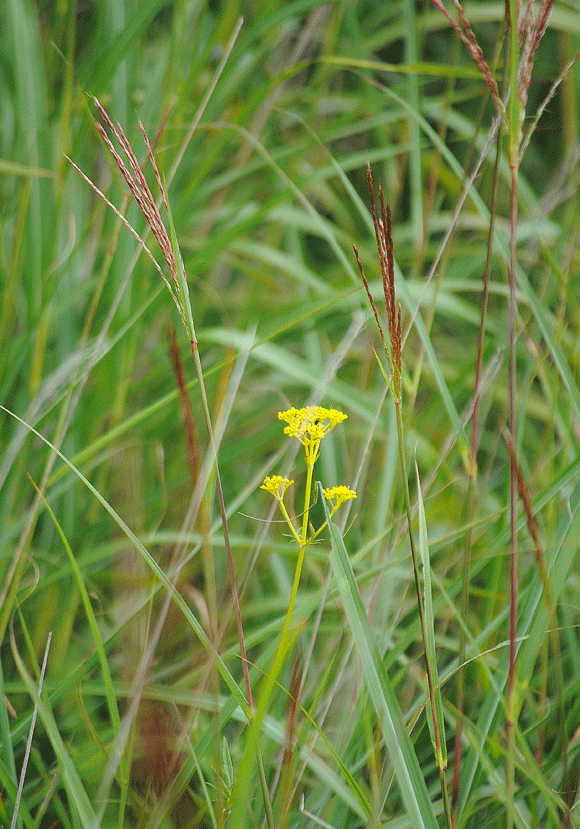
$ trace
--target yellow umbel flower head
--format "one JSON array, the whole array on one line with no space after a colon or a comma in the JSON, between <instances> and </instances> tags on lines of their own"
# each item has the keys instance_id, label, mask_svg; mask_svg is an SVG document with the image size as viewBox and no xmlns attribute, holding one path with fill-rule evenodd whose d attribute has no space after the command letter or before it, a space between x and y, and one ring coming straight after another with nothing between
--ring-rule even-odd
<instances>
[{"instance_id":1,"label":"yellow umbel flower head","mask_svg":"<svg viewBox=\"0 0 580 829\"><path fill-rule=\"evenodd\" d=\"M278 418L288 423L284 429L284 433L298 438L305 448L307 467L312 468L318 457L320 442L336 425L346 419L347 415L334 409L329 409L319 406L309 406L299 409L294 408L278 413Z\"/></svg>"},{"instance_id":2,"label":"yellow umbel flower head","mask_svg":"<svg viewBox=\"0 0 580 829\"><path fill-rule=\"evenodd\" d=\"M281 501L287 488L294 483L294 481L282 476L267 476L260 488L270 492L277 500Z\"/></svg>"},{"instance_id":3,"label":"yellow umbel flower head","mask_svg":"<svg viewBox=\"0 0 580 829\"><path fill-rule=\"evenodd\" d=\"M332 509L331 515L345 502L348 500L355 499L357 496L355 491L345 486L335 486L337 487L323 489L323 494L330 504Z\"/></svg>"}]
</instances>

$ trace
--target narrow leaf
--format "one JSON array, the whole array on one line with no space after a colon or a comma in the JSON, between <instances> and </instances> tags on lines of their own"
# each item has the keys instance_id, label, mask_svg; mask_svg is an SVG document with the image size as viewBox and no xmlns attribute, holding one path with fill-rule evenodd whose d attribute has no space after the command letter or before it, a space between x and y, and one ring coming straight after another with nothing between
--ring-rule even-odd
<instances>
[{"instance_id":1,"label":"narrow leaf","mask_svg":"<svg viewBox=\"0 0 580 829\"><path fill-rule=\"evenodd\" d=\"M417 481L419 528L419 547L423 568L425 630L426 634L426 658L430 667L430 673L434 685L435 713L439 738L436 738L435 727L431 705L427 703L427 716L431 738L436 755L436 761L439 768L447 768L447 754L445 740L442 701L437 669L434 628L434 617L431 584L430 561L425 513L417 464L415 464ZM429 696L429 688L426 692Z\"/></svg>"},{"instance_id":2,"label":"narrow leaf","mask_svg":"<svg viewBox=\"0 0 580 829\"><path fill-rule=\"evenodd\" d=\"M370 627L347 552L338 527L330 521L330 515L326 501L322 498L330 531L332 544L330 560L339 592L361 662L364 677L376 715L382 729L384 739L395 773L401 794L412 826L416 829L436 829L437 823L427 788L392 685L373 638Z\"/></svg>"}]
</instances>

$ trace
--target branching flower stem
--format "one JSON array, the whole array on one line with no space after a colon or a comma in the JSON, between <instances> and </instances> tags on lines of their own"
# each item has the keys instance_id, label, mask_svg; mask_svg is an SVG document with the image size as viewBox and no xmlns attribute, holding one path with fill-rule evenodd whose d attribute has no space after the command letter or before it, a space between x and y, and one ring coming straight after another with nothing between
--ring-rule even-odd
<instances>
[{"instance_id":1,"label":"branching flower stem","mask_svg":"<svg viewBox=\"0 0 580 829\"><path fill-rule=\"evenodd\" d=\"M312 488L313 468L309 467L307 470L307 478L305 486L305 491L303 517L302 528L300 535L300 543L297 560L291 592L281 637L276 656L283 659L286 649L291 620L294 608L302 570L307 543L308 522L310 509L310 500Z\"/></svg>"},{"instance_id":2,"label":"branching flower stem","mask_svg":"<svg viewBox=\"0 0 580 829\"><path fill-rule=\"evenodd\" d=\"M278 414L278 418L288 423L283 432L290 436L297 437L304 446L307 472L304 494L304 506L300 533L296 530L283 502L285 490L294 482L280 476L268 477L261 488L270 492L277 500L292 533L299 546L298 555L290 597L280 641L274 661L273 670L274 676L281 669L288 644L290 627L303 565L306 547L315 539L326 526L326 522L316 531L312 531L309 538L309 521L312 492L314 466L318 458L321 440L339 423L345 419L346 415L333 409L327 409L320 406L310 406L300 409L292 408ZM356 497L356 493L344 486L324 490L324 495L331 505L331 515L346 501Z\"/></svg>"},{"instance_id":3,"label":"branching flower stem","mask_svg":"<svg viewBox=\"0 0 580 829\"><path fill-rule=\"evenodd\" d=\"M266 477L261 487L272 495L277 501L293 536L299 546L292 587L280 640L258 704L258 712L265 711L292 642L290 628L307 547L319 534L327 524L326 520L316 532L311 528L309 519L310 515L314 466L319 456L321 440L339 423L346 419L346 415L334 409L329 409L319 406L309 406L299 409L294 408L278 413L278 418L286 422L285 434L298 438L304 447L307 470L301 528L298 533L284 503L284 493L295 482L279 475ZM345 501L355 498L357 493L345 486L323 489L323 495L330 505L331 517Z\"/></svg>"}]
</instances>

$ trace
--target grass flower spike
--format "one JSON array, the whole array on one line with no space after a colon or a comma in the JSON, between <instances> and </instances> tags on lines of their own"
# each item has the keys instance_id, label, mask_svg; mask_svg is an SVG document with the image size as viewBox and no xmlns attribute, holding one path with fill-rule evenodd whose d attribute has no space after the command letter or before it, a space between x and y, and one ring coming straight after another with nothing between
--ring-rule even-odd
<instances>
[{"instance_id":1,"label":"grass flower spike","mask_svg":"<svg viewBox=\"0 0 580 829\"><path fill-rule=\"evenodd\" d=\"M396 406L400 408L402 396L401 365L402 344L401 329L401 305L396 306L395 293L394 261L390 205L384 203L382 187L379 187L380 218L377 215L370 164L367 163L367 175L373 221L383 285L390 347L387 343L381 323L359 255L356 245L352 245L362 278L376 321L389 366L390 376L386 374L380 363L382 372L392 392Z\"/></svg>"}]
</instances>

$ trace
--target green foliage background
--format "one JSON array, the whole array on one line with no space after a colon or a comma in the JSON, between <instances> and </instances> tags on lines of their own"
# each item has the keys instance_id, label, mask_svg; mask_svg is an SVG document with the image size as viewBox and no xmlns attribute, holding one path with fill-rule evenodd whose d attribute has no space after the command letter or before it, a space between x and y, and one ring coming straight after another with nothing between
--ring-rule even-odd
<instances>
[{"instance_id":1,"label":"green foliage background","mask_svg":"<svg viewBox=\"0 0 580 829\"><path fill-rule=\"evenodd\" d=\"M382 294L366 182L367 160L392 207L398 296L403 308L404 417L408 457L416 458L421 475L430 553L437 652L451 756L460 630L468 637L467 692L458 826L502 826L505 812L504 739L509 593L509 454L501 435L507 424L509 169L502 147L488 310L485 326L475 500L469 505L469 445L494 151L477 177L431 278L430 272L494 113L480 74L440 13L426 2L211 2L152 0L6 0L0 11L0 259L2 298L0 330L0 632L1 638L0 789L10 824L44 647L53 632L44 688L19 815L21 826L144 826L264 825L257 768L252 768L246 813L229 815L231 789L246 756L244 717L191 619L209 636L243 695L242 672L213 477L193 472L169 339L175 325L195 421L199 469L207 455L207 442L188 343L159 275L126 229L67 162L66 152L142 234L146 228L93 124L95 94L145 159L138 118L156 145L159 168L167 174L213 80L240 15L244 22L168 191L188 279L206 384L217 428L224 427L219 457L253 684L269 669L288 604L296 552L260 484L267 473L303 477L296 445L286 444L276 412L313 401L343 410L350 418L325 441L316 474L326 486L353 485L359 496L343 519L346 550L379 652L397 695L436 814L441 794L425 717L424 663L403 510L394 409L372 351L379 343L351 247L356 244L378 303ZM520 504L517 778L517 826L577 825L580 704L578 513L580 491L578 86L580 69L575 66L544 113L522 163L519 182L517 365L517 453L539 528L539 555ZM329 538L308 550L297 606L301 626L261 727L260 741L279 826L402 827L409 825L376 708L361 673L362 645L329 571ZM580 3L556 2L534 69L528 104L528 121L580 44ZM464 8L491 63L505 3L472 2ZM144 551L177 583L183 606L173 603L153 654L146 656L166 591ZM144 671L141 701L118 770L107 765L135 694L140 665ZM472 557L467 616L461 608L463 553L469 543ZM186 521L194 485L201 479L204 500L196 524ZM544 557L557 616L551 616L537 563ZM288 701L304 675L299 710ZM63 464L31 426L71 461ZM69 465L92 483L100 501ZM121 518L142 546L127 538Z\"/></svg>"}]
</instances>

